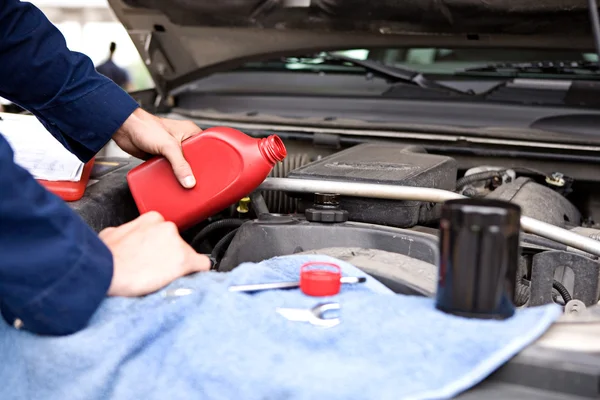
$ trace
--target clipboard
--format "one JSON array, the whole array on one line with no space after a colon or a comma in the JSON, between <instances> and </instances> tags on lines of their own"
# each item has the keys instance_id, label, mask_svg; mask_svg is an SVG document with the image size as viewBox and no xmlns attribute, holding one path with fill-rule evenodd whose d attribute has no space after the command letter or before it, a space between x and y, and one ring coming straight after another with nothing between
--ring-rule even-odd
<instances>
[{"instance_id":1,"label":"clipboard","mask_svg":"<svg viewBox=\"0 0 600 400\"><path fill-rule=\"evenodd\" d=\"M76 182L68 181L56 181L36 180L45 188L65 201L70 202L80 200L84 194L90 178L90 175L94 165L95 158L92 159L86 163L82 172L80 180Z\"/></svg>"}]
</instances>

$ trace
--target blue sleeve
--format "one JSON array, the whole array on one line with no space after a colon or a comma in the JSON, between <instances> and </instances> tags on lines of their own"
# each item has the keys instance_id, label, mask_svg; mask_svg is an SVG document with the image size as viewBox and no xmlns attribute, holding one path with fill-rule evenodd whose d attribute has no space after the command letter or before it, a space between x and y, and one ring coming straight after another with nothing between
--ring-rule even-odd
<instances>
[{"instance_id":1,"label":"blue sleeve","mask_svg":"<svg viewBox=\"0 0 600 400\"><path fill-rule=\"evenodd\" d=\"M112 278L113 258L109 250L97 236L63 201L51 194L35 181L31 175L14 163L12 150L6 141L0 137L0 310L7 322L21 321L24 329L37 333L55 335L72 333L84 327L106 294ZM118 86L96 72L91 61L84 55L69 51L62 35L39 10L29 3L15 0L0 0L0 96L9 100L32 112L63 145L83 161L87 161L99 150L137 107L137 103Z\"/></svg>"},{"instance_id":2,"label":"blue sleeve","mask_svg":"<svg viewBox=\"0 0 600 400\"><path fill-rule=\"evenodd\" d=\"M87 161L107 143L115 132L138 106L134 99L116 84L96 71L92 62L86 55L68 50L64 38L58 29L47 20L43 13L30 3L16 0L0 0L0 96L32 112L63 145L83 161Z\"/></svg>"},{"instance_id":3,"label":"blue sleeve","mask_svg":"<svg viewBox=\"0 0 600 400\"><path fill-rule=\"evenodd\" d=\"M46 190L34 180L30 174L13 162L13 153L7 141L0 136L0 309L5 319L12 324L18 318L23 324L22 329L41 334L60 335L72 333L84 327L106 295L113 273L113 258L109 250L97 236L63 201Z\"/></svg>"}]
</instances>

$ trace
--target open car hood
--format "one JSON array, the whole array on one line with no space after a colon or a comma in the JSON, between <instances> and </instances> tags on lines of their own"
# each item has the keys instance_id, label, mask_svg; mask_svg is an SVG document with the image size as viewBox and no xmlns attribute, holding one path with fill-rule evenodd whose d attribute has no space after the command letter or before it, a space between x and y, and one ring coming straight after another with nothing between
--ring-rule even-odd
<instances>
[{"instance_id":1,"label":"open car hood","mask_svg":"<svg viewBox=\"0 0 600 400\"><path fill-rule=\"evenodd\" d=\"M263 59L267 57L300 55L318 51L376 47L485 47L594 50L587 0L217 0L109 0L110 6L129 33L148 67L160 94L165 95L175 88L212 73L234 68L247 61Z\"/></svg>"}]
</instances>

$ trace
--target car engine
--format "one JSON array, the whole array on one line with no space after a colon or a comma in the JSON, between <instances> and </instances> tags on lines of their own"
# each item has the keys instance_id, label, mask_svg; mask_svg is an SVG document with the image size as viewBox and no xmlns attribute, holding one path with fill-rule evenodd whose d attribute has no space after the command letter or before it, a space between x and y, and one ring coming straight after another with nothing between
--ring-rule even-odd
<instances>
[{"instance_id":1,"label":"car engine","mask_svg":"<svg viewBox=\"0 0 600 400\"><path fill-rule=\"evenodd\" d=\"M431 195L440 191L444 196L498 199L519 204L522 213L518 272L513 300L519 308L554 303L564 307L564 316L549 332L514 358L483 383L459 398L574 398L598 398L599 361L590 355L598 349L594 327L600 319L598 312L600 269L596 250L588 252L582 242L595 249L600 237L600 226L593 220L600 217L600 196L589 178L591 169L580 169L576 179L559 172L541 173L553 167L527 159L493 160L462 159L409 144L367 142L339 149L287 141L288 156L272 170L270 175L256 191L181 234L196 251L212 256L215 271L227 272L244 262L257 262L276 256L295 254L324 254L349 262L374 277L396 293L423 296L434 296L437 287L439 255L438 241L442 198ZM128 222L139 215L126 182L126 174L142 161L134 159L98 157L84 198L68 204L96 231ZM560 236L552 240L525 227L523 217L559 231ZM403 192L405 196L381 196L390 191Z\"/></svg>"},{"instance_id":2,"label":"car engine","mask_svg":"<svg viewBox=\"0 0 600 400\"><path fill-rule=\"evenodd\" d=\"M281 190L261 186L258 190L181 235L199 252L212 255L218 271L230 271L242 262L258 262L275 256L304 253L327 254L350 262L367 272L398 293L433 296L436 288L440 203L426 201L381 199L365 193L349 196L325 192ZM558 172L547 174L530 168L487 166L470 167L460 178L457 162L451 157L429 153L419 146L383 143L364 143L325 155L291 151L285 160L274 168L269 177L304 182L327 181L448 190L464 196L505 200L519 204L523 215L600 241L600 231L589 215L585 215L568 199L573 193L573 179ZM600 292L600 265L596 256L540 236L522 232L520 262L515 301L519 307L553 302L566 306L567 313L573 306L586 307L598 303ZM125 174L140 162L130 159L98 159L91 184L83 199L70 205L96 230L123 223L136 217L137 211L125 182Z\"/></svg>"}]
</instances>

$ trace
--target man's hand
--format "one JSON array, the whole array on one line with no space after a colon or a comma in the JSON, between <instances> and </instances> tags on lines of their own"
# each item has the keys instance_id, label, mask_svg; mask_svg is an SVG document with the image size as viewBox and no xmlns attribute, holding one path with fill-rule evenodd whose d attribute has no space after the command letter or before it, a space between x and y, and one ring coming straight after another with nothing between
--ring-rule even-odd
<instances>
[{"instance_id":1,"label":"man's hand","mask_svg":"<svg viewBox=\"0 0 600 400\"><path fill-rule=\"evenodd\" d=\"M155 212L149 212L128 223L115 228L108 228L99 233L99 237L111 251L113 255L114 264L112 281L108 292L108 296L136 297L154 292L164 287L176 279L194 272L206 271L210 269L210 260L206 256L198 254L181 238L175 225L170 222L165 222L162 216Z\"/></svg>"},{"instance_id":2,"label":"man's hand","mask_svg":"<svg viewBox=\"0 0 600 400\"><path fill-rule=\"evenodd\" d=\"M182 141L201 131L197 125L190 121L184 121L160 118L146 112L138 107L113 136L114 140L121 149L137 158L146 159L151 155L162 155L168 159L177 178L183 187L188 188L194 187L196 183L191 168L182 153L181 146Z\"/></svg>"}]
</instances>

